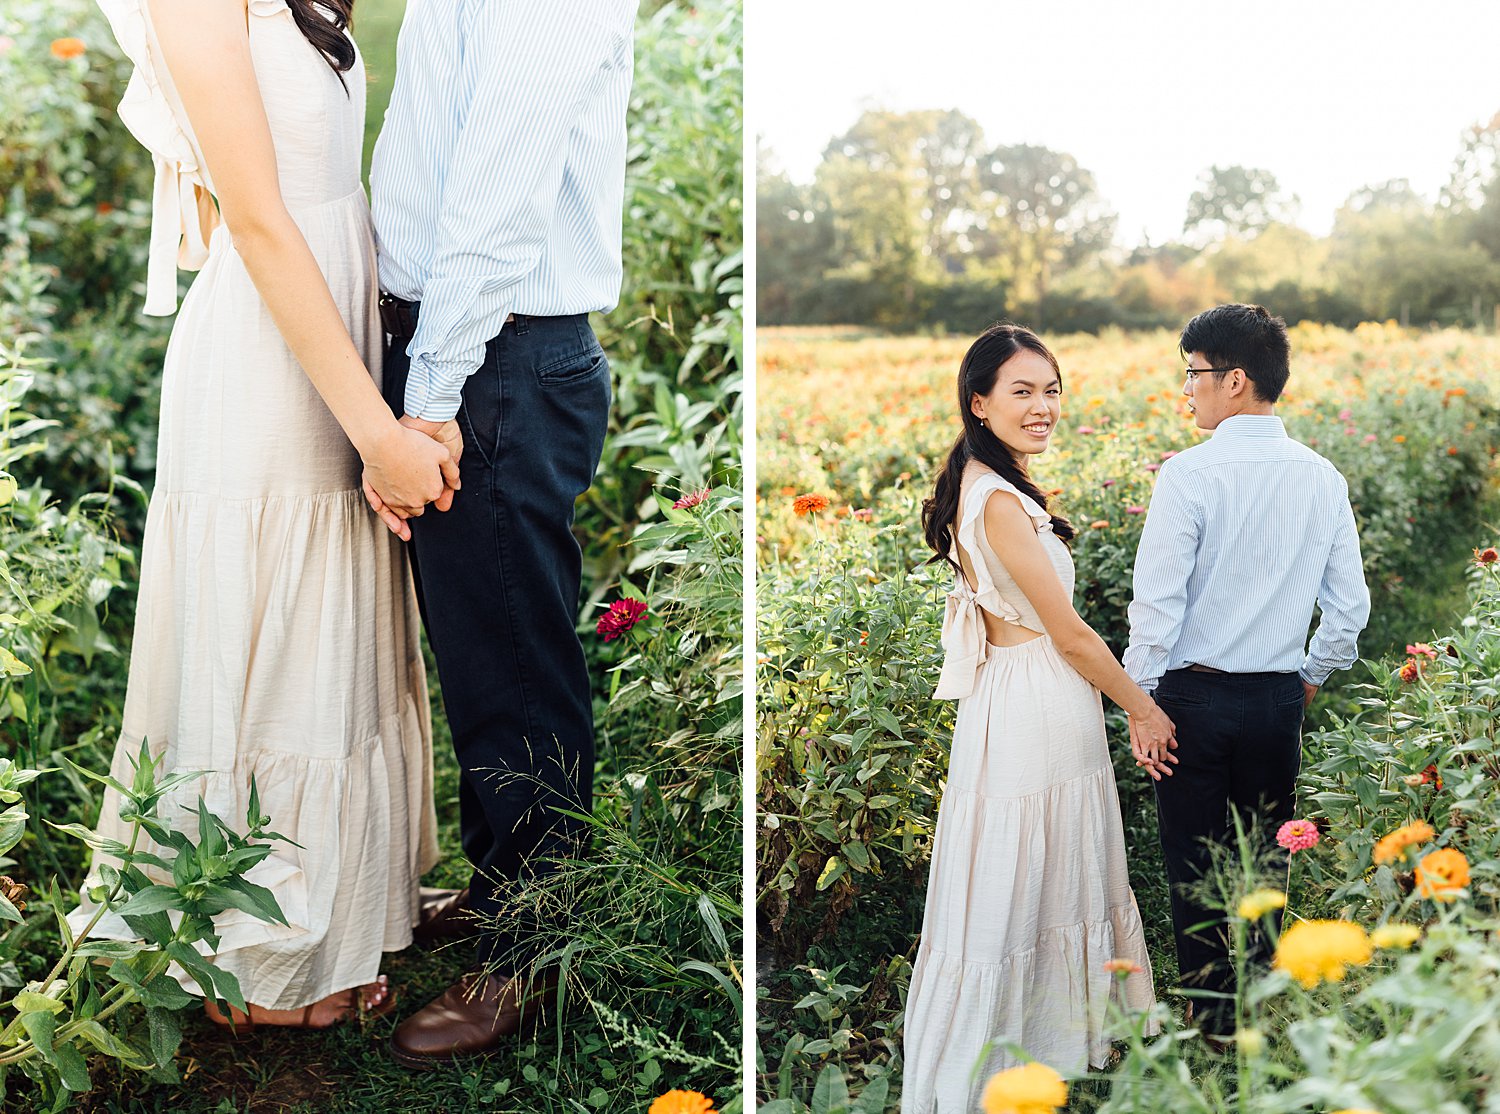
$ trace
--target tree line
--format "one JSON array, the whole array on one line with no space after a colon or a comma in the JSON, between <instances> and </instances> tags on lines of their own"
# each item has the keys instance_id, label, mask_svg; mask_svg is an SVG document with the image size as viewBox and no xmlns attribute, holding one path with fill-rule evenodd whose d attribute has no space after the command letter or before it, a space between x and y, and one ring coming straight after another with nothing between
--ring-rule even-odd
<instances>
[{"instance_id":1,"label":"tree line","mask_svg":"<svg viewBox=\"0 0 1500 1114\"><path fill-rule=\"evenodd\" d=\"M811 183L799 184L772 168L770 151L759 151L757 182L757 320L763 324L862 324L906 331L920 328L972 332L1006 315L1052 331L1096 331L1109 325L1142 328L1176 325L1200 308L1223 301L1259 301L1287 318L1350 326L1361 321L1394 319L1412 325L1500 326L1500 114L1465 131L1447 183L1434 202L1421 197L1405 178L1367 185L1345 199L1327 236L1316 236L1294 224L1298 203L1265 168L1217 165L1204 170L1187 204L1180 238L1125 250L1115 242L1117 219L1089 171L1068 154L1037 145L988 145L977 122L957 111L865 112L846 133L829 141Z\"/></svg>"}]
</instances>

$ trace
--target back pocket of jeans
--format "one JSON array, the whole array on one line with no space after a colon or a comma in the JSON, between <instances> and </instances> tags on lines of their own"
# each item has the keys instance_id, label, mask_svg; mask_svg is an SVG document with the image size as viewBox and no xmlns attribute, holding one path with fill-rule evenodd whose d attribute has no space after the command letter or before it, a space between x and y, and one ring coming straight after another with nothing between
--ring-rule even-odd
<instances>
[{"instance_id":1,"label":"back pocket of jeans","mask_svg":"<svg viewBox=\"0 0 1500 1114\"><path fill-rule=\"evenodd\" d=\"M545 386L563 385L589 379L607 369L608 363L602 348L590 332L582 348L537 368L536 374L539 382Z\"/></svg>"}]
</instances>

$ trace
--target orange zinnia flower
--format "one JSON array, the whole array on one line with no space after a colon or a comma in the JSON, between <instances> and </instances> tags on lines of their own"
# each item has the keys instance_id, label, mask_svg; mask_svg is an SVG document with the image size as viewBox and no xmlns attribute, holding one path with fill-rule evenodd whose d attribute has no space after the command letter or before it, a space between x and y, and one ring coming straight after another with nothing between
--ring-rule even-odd
<instances>
[{"instance_id":1,"label":"orange zinnia flower","mask_svg":"<svg viewBox=\"0 0 1500 1114\"><path fill-rule=\"evenodd\" d=\"M1424 821L1417 821L1403 826L1383 837L1376 843L1373 853L1373 861L1379 865L1393 863L1403 855L1408 848L1417 845L1431 841L1437 835L1431 825Z\"/></svg>"},{"instance_id":2,"label":"orange zinnia flower","mask_svg":"<svg viewBox=\"0 0 1500 1114\"><path fill-rule=\"evenodd\" d=\"M1405 683L1412 683L1416 681L1420 675L1420 668L1418 663L1415 658L1409 658L1398 671L1399 678Z\"/></svg>"},{"instance_id":3,"label":"orange zinnia flower","mask_svg":"<svg viewBox=\"0 0 1500 1114\"><path fill-rule=\"evenodd\" d=\"M1469 865L1464 855L1454 848L1444 848L1431 852L1423 857L1416 870L1417 887L1420 894L1437 902L1446 903L1454 901L1462 890L1468 886L1470 879Z\"/></svg>"},{"instance_id":4,"label":"orange zinnia flower","mask_svg":"<svg viewBox=\"0 0 1500 1114\"><path fill-rule=\"evenodd\" d=\"M1108 520L1098 520L1090 523L1090 529L1104 529L1108 528L1110 524Z\"/></svg>"},{"instance_id":5,"label":"orange zinnia flower","mask_svg":"<svg viewBox=\"0 0 1500 1114\"><path fill-rule=\"evenodd\" d=\"M56 57L62 60L70 60L85 54L86 46L81 39L74 37L65 37L53 40L50 45L50 51Z\"/></svg>"},{"instance_id":6,"label":"orange zinnia flower","mask_svg":"<svg viewBox=\"0 0 1500 1114\"><path fill-rule=\"evenodd\" d=\"M647 1114L716 1114L713 1107L713 1100L696 1091L672 1090L654 1099Z\"/></svg>"},{"instance_id":7,"label":"orange zinnia flower","mask_svg":"<svg viewBox=\"0 0 1500 1114\"><path fill-rule=\"evenodd\" d=\"M793 502L793 510L799 517L825 510L829 507L830 503L827 497L819 494L804 494L796 497Z\"/></svg>"},{"instance_id":8,"label":"orange zinnia flower","mask_svg":"<svg viewBox=\"0 0 1500 1114\"><path fill-rule=\"evenodd\" d=\"M1482 566L1493 564L1500 560L1500 551L1493 547L1487 547L1482 550L1478 548L1474 549L1475 563Z\"/></svg>"}]
</instances>

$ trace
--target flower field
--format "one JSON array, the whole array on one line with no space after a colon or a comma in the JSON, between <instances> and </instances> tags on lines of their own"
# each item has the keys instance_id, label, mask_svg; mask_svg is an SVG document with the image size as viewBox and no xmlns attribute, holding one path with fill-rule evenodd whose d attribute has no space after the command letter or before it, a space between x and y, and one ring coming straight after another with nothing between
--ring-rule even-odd
<instances>
[{"instance_id":1,"label":"flower field","mask_svg":"<svg viewBox=\"0 0 1500 1114\"><path fill-rule=\"evenodd\" d=\"M1373 324L1346 331L1305 324L1292 329L1292 378L1278 410L1292 434L1328 457L1349 480L1374 607L1357 666L1334 675L1308 716L1297 826L1282 833L1294 857L1290 892L1273 883L1253 838L1226 852L1214 895L1239 932L1284 903L1287 930L1275 969L1242 980L1242 1040L1215 1051L1183 1022L1151 790L1129 760L1122 715L1108 709L1133 879L1152 951L1164 1035L1130 1040L1116 1069L1100 1078L1069 1081L1069 1109L1307 1112L1494 1110L1493 1069L1500 1061L1500 949L1491 933L1500 904L1500 744L1500 565L1487 563L1500 521L1495 462L1500 442L1500 338L1456 331L1420 332ZM956 432L953 378L968 339L889 338L811 330L770 330L759 343L758 941L761 1094L764 1112L895 1109L900 1089L900 1026L954 706L934 701L946 567L927 567L917 516L933 472ZM1125 644L1134 554L1159 463L1198 439L1180 395L1183 362L1170 333L1057 338L1064 381L1063 418L1052 451L1034 461L1033 476L1076 527L1077 607L1118 653Z\"/></svg>"}]
</instances>

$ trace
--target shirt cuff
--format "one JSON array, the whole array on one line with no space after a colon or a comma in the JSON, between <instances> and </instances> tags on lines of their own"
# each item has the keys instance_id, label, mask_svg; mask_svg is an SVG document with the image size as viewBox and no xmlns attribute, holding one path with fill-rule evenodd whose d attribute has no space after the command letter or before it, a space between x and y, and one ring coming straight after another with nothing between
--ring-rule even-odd
<instances>
[{"instance_id":1,"label":"shirt cuff","mask_svg":"<svg viewBox=\"0 0 1500 1114\"><path fill-rule=\"evenodd\" d=\"M1306 684L1321 688L1334 670L1330 667L1316 666L1309 657L1298 671L1298 675Z\"/></svg>"},{"instance_id":2,"label":"shirt cuff","mask_svg":"<svg viewBox=\"0 0 1500 1114\"><path fill-rule=\"evenodd\" d=\"M460 408L464 383L476 368L457 361L437 362L425 356L415 356L411 360L404 400L404 414L426 421L445 422L454 418Z\"/></svg>"}]
</instances>

